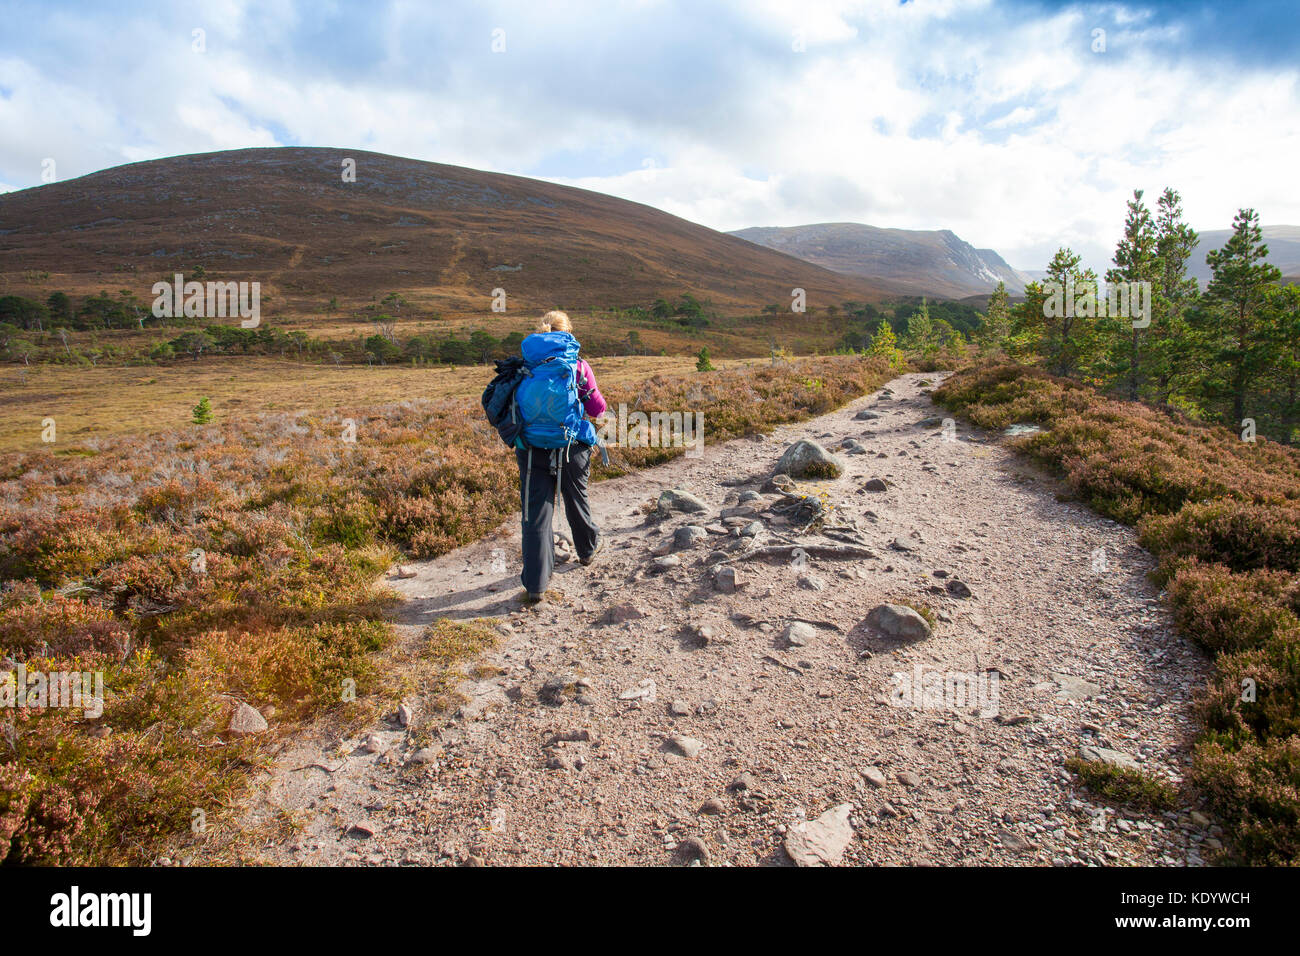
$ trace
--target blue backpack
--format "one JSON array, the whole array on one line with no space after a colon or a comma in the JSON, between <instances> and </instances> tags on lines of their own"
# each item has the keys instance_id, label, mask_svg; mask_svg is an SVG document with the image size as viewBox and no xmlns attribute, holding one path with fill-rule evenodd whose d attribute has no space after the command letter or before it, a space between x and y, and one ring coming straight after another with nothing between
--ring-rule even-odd
<instances>
[{"instance_id":1,"label":"blue backpack","mask_svg":"<svg viewBox=\"0 0 1300 956\"><path fill-rule=\"evenodd\" d=\"M582 405L577 392L576 375L580 345L569 332L553 331L529 335L521 344L524 363L529 373L517 386L514 397L519 414L523 421L522 440L525 445L537 448L564 448L575 442L594 446L598 443L594 426L584 418Z\"/></svg>"}]
</instances>

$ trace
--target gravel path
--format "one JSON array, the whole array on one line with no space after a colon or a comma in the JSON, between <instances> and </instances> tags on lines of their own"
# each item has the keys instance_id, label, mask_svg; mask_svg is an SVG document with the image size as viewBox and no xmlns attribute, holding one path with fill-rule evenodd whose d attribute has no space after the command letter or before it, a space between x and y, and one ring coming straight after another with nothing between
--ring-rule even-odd
<instances>
[{"instance_id":1,"label":"gravel path","mask_svg":"<svg viewBox=\"0 0 1300 956\"><path fill-rule=\"evenodd\" d=\"M846 864L1199 864L1219 832L1191 807L1160 815L1106 807L1073 782L1062 763L1085 747L1172 780L1182 776L1194 727L1188 704L1207 671L1205 656L1177 635L1146 574L1154 564L1130 530L1058 497L1062 487L1030 469L994 435L926 418L945 415L927 399L927 375L912 374L838 412L593 487L593 507L609 543L592 567L561 563L552 586L560 596L529 610L518 604L518 523L391 581L407 598L398 627L409 643L435 618L492 618L502 637L460 689L465 701L455 715L435 716L416 698L410 726L375 726L369 754L362 740L310 735L284 753L248 811L251 822L285 811L299 826L264 849L272 862L316 864L782 864L825 861ZM764 485L782 451L801 437L819 441L845 464L843 477L798 486L832 508L821 529L799 535L804 519L777 513L790 499ZM905 602L933 611L934 634L918 641L889 640L866 619L879 604ZM896 699L913 676L937 673L969 680L970 698ZM684 489L704 501L706 513L648 517L644 506L666 489ZM684 524L705 527L704 539L684 550L672 550ZM803 549L756 558L753 549L790 543ZM825 556L813 546L871 552L871 556ZM719 582L718 568L734 568L736 591ZM860 442L854 454L839 450L845 438Z\"/></svg>"}]
</instances>

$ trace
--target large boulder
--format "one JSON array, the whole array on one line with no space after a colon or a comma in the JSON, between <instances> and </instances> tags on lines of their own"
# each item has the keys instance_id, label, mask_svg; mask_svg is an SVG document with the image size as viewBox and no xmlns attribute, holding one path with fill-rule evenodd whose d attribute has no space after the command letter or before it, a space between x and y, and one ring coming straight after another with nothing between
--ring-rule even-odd
<instances>
[{"instance_id":1,"label":"large boulder","mask_svg":"<svg viewBox=\"0 0 1300 956\"><path fill-rule=\"evenodd\" d=\"M883 604L873 609L867 616L867 623L891 638L912 641L921 640L931 636L932 632L930 625L918 612L907 606L891 604Z\"/></svg>"},{"instance_id":2,"label":"large boulder","mask_svg":"<svg viewBox=\"0 0 1300 956\"><path fill-rule=\"evenodd\" d=\"M844 468L840 461L817 442L805 439L800 440L789 446L778 461L774 474L781 474L796 478L808 478L815 479L836 478L843 474Z\"/></svg>"}]
</instances>

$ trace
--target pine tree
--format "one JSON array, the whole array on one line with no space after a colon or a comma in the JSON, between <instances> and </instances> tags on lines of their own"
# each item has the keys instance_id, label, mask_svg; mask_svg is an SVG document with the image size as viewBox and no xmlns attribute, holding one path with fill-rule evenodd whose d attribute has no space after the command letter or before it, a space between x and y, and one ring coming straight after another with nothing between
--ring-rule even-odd
<instances>
[{"instance_id":1,"label":"pine tree","mask_svg":"<svg viewBox=\"0 0 1300 956\"><path fill-rule=\"evenodd\" d=\"M200 425L205 425L211 423L213 419L213 414L210 402L208 398L204 397L200 401L192 410L192 418L193 424Z\"/></svg>"},{"instance_id":2,"label":"pine tree","mask_svg":"<svg viewBox=\"0 0 1300 956\"><path fill-rule=\"evenodd\" d=\"M713 371L715 367L711 365L709 353L707 347L702 347L697 354L697 362L696 367L697 371L704 372Z\"/></svg>"},{"instance_id":3,"label":"pine tree","mask_svg":"<svg viewBox=\"0 0 1300 956\"><path fill-rule=\"evenodd\" d=\"M1081 258L1065 246L1057 250L1048 266L1048 275L1043 282L1031 282L1026 286L1025 301L1012 312L1012 349L1019 355L1037 355L1051 372L1062 375L1091 370L1099 344L1096 314L1097 275L1090 269L1080 269Z\"/></svg>"},{"instance_id":4,"label":"pine tree","mask_svg":"<svg viewBox=\"0 0 1300 956\"><path fill-rule=\"evenodd\" d=\"M1044 311L1048 296L1041 282L1032 281L1026 284L1024 301L1010 309L1010 332L1006 346L1009 356L1019 361L1032 361L1045 355L1045 327Z\"/></svg>"},{"instance_id":5,"label":"pine tree","mask_svg":"<svg viewBox=\"0 0 1300 956\"><path fill-rule=\"evenodd\" d=\"M1114 265L1106 274L1107 284L1142 282L1151 283L1153 295L1159 268L1155 223L1142 200L1143 190L1136 190L1128 203L1123 237L1117 245L1113 259ZM1125 391L1129 399L1138 400L1145 375L1142 346L1150 328L1135 328L1132 317L1108 316L1100 325L1112 342L1107 363L1108 371L1125 382Z\"/></svg>"},{"instance_id":6,"label":"pine tree","mask_svg":"<svg viewBox=\"0 0 1300 956\"><path fill-rule=\"evenodd\" d=\"M1095 309L1097 282L1095 273L1090 269L1080 269L1081 257L1067 247L1059 248L1048 266L1048 295L1041 314L1043 357L1049 368L1058 374L1066 375L1090 368L1096 345Z\"/></svg>"},{"instance_id":7,"label":"pine tree","mask_svg":"<svg viewBox=\"0 0 1300 956\"><path fill-rule=\"evenodd\" d=\"M929 358L938 351L940 345L934 322L929 313L927 300L923 298L921 305L908 319L907 331L903 340L903 346L916 352L923 358Z\"/></svg>"},{"instance_id":8,"label":"pine tree","mask_svg":"<svg viewBox=\"0 0 1300 956\"><path fill-rule=\"evenodd\" d=\"M1206 257L1213 274L1195 321L1209 345L1209 359L1218 379L1210 382L1212 388L1217 385L1231 400L1231 425L1238 428L1246 415L1247 400L1252 387L1276 362L1275 343L1268 333L1265 304L1268 287L1281 279L1280 270L1265 261L1269 250L1263 241L1257 213L1251 208L1240 209L1234 220L1232 235L1222 249L1210 251Z\"/></svg>"},{"instance_id":9,"label":"pine tree","mask_svg":"<svg viewBox=\"0 0 1300 956\"><path fill-rule=\"evenodd\" d=\"M867 354L873 356L880 356L886 358L893 367L901 363L901 354L897 346L897 337L887 321L882 318L867 350Z\"/></svg>"},{"instance_id":10,"label":"pine tree","mask_svg":"<svg viewBox=\"0 0 1300 956\"><path fill-rule=\"evenodd\" d=\"M1158 263L1158 279L1152 302L1153 318L1148 338L1147 364L1155 400L1161 403L1169 403L1173 394L1184 384L1195 358L1188 349L1191 337L1186 315L1199 296L1197 280L1186 275L1187 265L1200 240L1198 234L1182 220L1181 196L1171 188L1166 188L1159 199L1156 220L1156 251Z\"/></svg>"},{"instance_id":11,"label":"pine tree","mask_svg":"<svg viewBox=\"0 0 1300 956\"><path fill-rule=\"evenodd\" d=\"M1004 282L1000 281L990 297L987 314L982 316L980 326L974 334L981 353L986 354L1000 350L1006 350L1011 332L1011 319L1009 305L1009 297Z\"/></svg>"}]
</instances>

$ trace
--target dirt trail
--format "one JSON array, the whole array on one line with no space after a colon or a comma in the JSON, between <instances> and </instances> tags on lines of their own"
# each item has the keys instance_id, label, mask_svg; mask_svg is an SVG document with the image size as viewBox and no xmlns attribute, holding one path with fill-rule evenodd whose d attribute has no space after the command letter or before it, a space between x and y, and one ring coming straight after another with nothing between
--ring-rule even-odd
<instances>
[{"instance_id":1,"label":"dirt trail","mask_svg":"<svg viewBox=\"0 0 1300 956\"><path fill-rule=\"evenodd\" d=\"M1059 485L1027 468L991 434L919 424L937 414L921 383L941 376L909 375L835 413L593 487L593 507L609 543L592 568L561 563L552 586L564 597L529 610L519 606L517 520L489 538L427 563L408 565L417 575L391 583L408 597L399 628L409 642L437 617L495 617L502 640L461 689L466 701L454 717L426 717L416 700L411 728L373 727L386 752L366 754L360 740L303 740L282 756L249 816L287 810L302 829L265 851L277 863L661 864L706 858L712 864L788 863L786 832L848 803L825 828L830 843L845 837L844 864L1197 864L1218 833L1187 807L1164 815L1106 808L1073 783L1062 762L1086 746L1119 752L1160 777L1182 776L1192 733L1189 698L1207 672L1203 655L1177 635L1146 574L1154 564L1128 529L1057 497ZM782 450L799 438L817 439L847 466L841 479L800 484L802 493L826 492L839 538L798 531L769 510L780 494L749 502L763 524L756 544L840 545L860 537L875 557L746 559L749 546L718 514L764 484ZM998 692L997 706L899 706L889 700L898 674L917 670L968 674ZM931 607L938 619L933 635L914 644L888 640L865 622L873 607L903 600ZM671 487L689 490L707 503L708 512L648 521L641 506ZM658 568L653 555L686 523L710 527L706 539ZM718 590L710 555L721 547L738 576L735 594ZM813 623L801 647L783 637L794 618ZM627 698L647 681L654 681L654 698ZM605 624L612 607L641 618ZM837 450L849 437L865 446L855 455ZM558 674L557 696L548 702L545 682ZM884 492L863 487L873 477L886 480Z\"/></svg>"}]
</instances>

